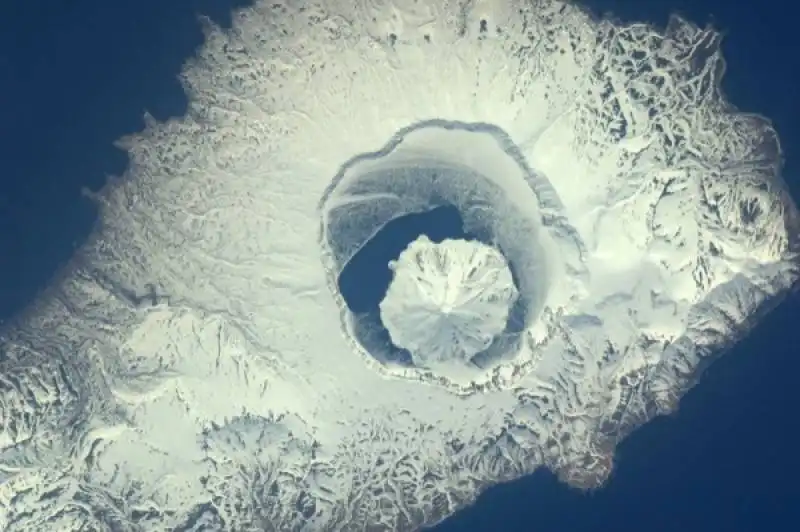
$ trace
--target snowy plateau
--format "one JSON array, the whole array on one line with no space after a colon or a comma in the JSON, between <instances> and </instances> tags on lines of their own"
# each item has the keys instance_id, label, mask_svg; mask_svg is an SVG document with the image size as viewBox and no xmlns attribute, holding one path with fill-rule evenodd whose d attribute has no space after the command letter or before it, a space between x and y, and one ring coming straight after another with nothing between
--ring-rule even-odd
<instances>
[{"instance_id":1,"label":"snowy plateau","mask_svg":"<svg viewBox=\"0 0 800 532\"><path fill-rule=\"evenodd\" d=\"M231 30L205 23L205 42L180 75L191 105L186 116L160 123L147 115L143 130L117 142L131 156L127 172L88 194L100 208L96 227L85 244L36 301L0 330L0 531L404 531L430 526L468 505L487 487L546 467L578 489L600 489L613 468L615 446L630 432L658 415L671 413L707 366L795 288L798 278L798 217L782 177L780 143L768 119L737 111L719 90L724 67L719 33L676 17L663 29L596 18L575 4L556 0L267 0L236 12ZM413 364L399 365L365 342L337 287L338 274L388 221L445 204L457 207L469 229L491 236L492 250L456 241L435 252L397 259L385 303L387 329L416 353ZM448 327L458 349L431 330L428 351L403 312L433 296L441 312L459 311L459 317L428 320L425 328ZM446 291L462 289L472 275L485 275L482 299L468 303ZM519 328L503 329L503 319L518 315Z\"/></svg>"}]
</instances>

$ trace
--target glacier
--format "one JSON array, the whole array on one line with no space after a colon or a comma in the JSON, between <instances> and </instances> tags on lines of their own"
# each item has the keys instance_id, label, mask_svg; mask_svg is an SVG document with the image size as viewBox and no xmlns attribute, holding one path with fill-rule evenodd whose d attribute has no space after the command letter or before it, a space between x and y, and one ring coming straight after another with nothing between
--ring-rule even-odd
<instances>
[{"instance_id":1,"label":"glacier","mask_svg":"<svg viewBox=\"0 0 800 532\"><path fill-rule=\"evenodd\" d=\"M545 466L578 490L601 489L613 469L615 446L638 426L674 410L704 370L797 287L800 274L798 210L783 181L781 144L768 119L736 110L719 89L725 66L718 32L675 16L664 29L597 18L574 3L558 0L316 0L269 0L237 11L229 31L204 20L205 43L180 74L190 103L187 115L161 123L146 115L144 130L117 142L130 156L129 168L98 191L86 191L100 210L92 235L35 301L0 330L0 530L247 531L411 530L432 525L470 504L486 488ZM398 364L371 343L360 319L350 313L337 287L337 277L359 250L389 221L441 205L456 205L470 229L486 236L486 243L454 243L487 253L496 278L488 322L469 322L482 341L456 355L440 350L441 366L420 343L413 364ZM403 328L403 309L418 303L412 290L396 300L387 292L388 327ZM394 264L395 275L446 265L433 254ZM522 326L503 331L503 321L514 315Z\"/></svg>"}]
</instances>

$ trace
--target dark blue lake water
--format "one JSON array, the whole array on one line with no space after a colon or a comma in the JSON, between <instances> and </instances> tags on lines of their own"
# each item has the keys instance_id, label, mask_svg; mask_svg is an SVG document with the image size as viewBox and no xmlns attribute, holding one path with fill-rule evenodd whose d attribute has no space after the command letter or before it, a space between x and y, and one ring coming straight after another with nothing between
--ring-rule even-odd
<instances>
[{"instance_id":1,"label":"dark blue lake water","mask_svg":"<svg viewBox=\"0 0 800 532\"><path fill-rule=\"evenodd\" d=\"M127 158L110 144L122 135L139 130L145 109L160 119L183 113L186 103L176 77L182 63L202 41L195 13L206 13L224 24L231 2L215 0L114 2L106 0L6 0L0 7L0 203L0 319L8 319L30 301L88 233L96 213L81 196L81 187L100 188L107 175L122 173ZM487 491L476 505L438 526L437 531L639 531L797 531L800 514L800 422L797 378L800 373L800 301L794 298L775 311L758 329L707 372L701 384L685 398L677 415L652 422L629 438L619 449L618 467L607 488L588 496L568 490L545 471ZM724 46L729 66L724 87L738 108L772 116L787 152L786 174L796 198L800 198L800 105L795 93L800 74L800 50L796 28L797 15L786 0L741 1L709 0L592 0L597 12L612 10L623 19L643 19L663 23L675 8L700 24L711 21L728 33Z\"/></svg>"}]
</instances>

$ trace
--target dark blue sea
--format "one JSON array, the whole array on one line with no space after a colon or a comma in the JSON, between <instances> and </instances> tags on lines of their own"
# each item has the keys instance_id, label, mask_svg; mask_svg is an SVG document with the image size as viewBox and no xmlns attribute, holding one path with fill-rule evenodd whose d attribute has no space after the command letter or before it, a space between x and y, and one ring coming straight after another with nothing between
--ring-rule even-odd
<instances>
[{"instance_id":1,"label":"dark blue sea","mask_svg":"<svg viewBox=\"0 0 800 532\"><path fill-rule=\"evenodd\" d=\"M176 77L184 60L202 43L196 15L202 12L226 26L231 0L140 0L132 3L107 0L3 0L0 9L0 320L7 320L29 303L86 237L97 214L81 194L82 187L100 188L108 175L121 175L127 158L111 145L116 138L141 129L144 110L161 119L184 113L186 102ZM494 531L549 532L679 532L800 531L800 300L793 298L777 309L747 338L709 369L698 386L684 398L676 415L651 422L620 445L616 472L605 489L586 495L567 489L545 471L487 491L475 505L435 528L440 532ZM785 175L796 198L800 198L800 52L799 11L790 0L592 0L590 4L599 14L610 10L620 18L665 24L669 13L677 10L699 24L712 23L727 33L724 48L729 67L723 88L739 109L771 116L781 136L786 154Z\"/></svg>"}]
</instances>

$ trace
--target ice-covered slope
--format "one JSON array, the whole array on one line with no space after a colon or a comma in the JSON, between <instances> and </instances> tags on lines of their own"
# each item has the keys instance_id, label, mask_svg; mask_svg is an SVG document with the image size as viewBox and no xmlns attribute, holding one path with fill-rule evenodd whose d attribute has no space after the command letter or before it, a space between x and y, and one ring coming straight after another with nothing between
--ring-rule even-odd
<instances>
[{"instance_id":1,"label":"ice-covered slope","mask_svg":"<svg viewBox=\"0 0 800 532\"><path fill-rule=\"evenodd\" d=\"M716 33L675 18L663 34L646 25L621 26L591 18L573 4L554 1L268 1L237 13L231 32L208 25L206 44L184 70L183 80L191 102L187 116L162 124L148 118L144 131L119 142L132 156L128 172L94 195L102 211L91 239L41 297L0 332L0 529L11 531L68 530L407 530L435 522L471 502L484 487L547 466L575 487L599 487L611 470L615 445L636 426L673 409L704 366L748 329L798 281L798 212L783 187L779 141L766 119L734 112L717 89L724 68ZM334 281L344 263L388 220L445 200L460 207L468 223L491 234L517 274L525 328L467 384L423 368L394 368L360 343Z\"/></svg>"}]
</instances>

